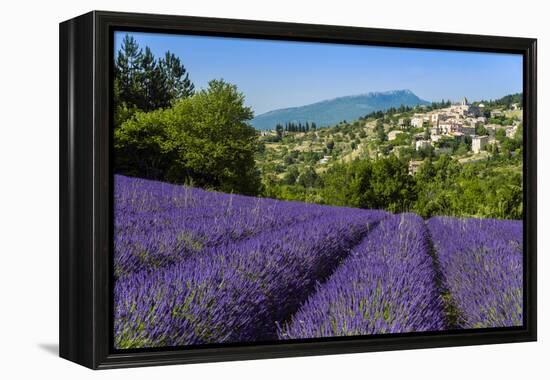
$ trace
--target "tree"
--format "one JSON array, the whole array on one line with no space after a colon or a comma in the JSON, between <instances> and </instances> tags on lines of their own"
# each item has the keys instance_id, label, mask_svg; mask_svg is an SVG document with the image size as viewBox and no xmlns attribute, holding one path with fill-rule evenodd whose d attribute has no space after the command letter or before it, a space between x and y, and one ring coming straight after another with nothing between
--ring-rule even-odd
<instances>
[{"instance_id":1,"label":"tree","mask_svg":"<svg viewBox=\"0 0 550 380\"><path fill-rule=\"evenodd\" d=\"M285 174L283 178L283 183L289 185L294 185L300 174L296 166L291 166Z\"/></svg>"},{"instance_id":2,"label":"tree","mask_svg":"<svg viewBox=\"0 0 550 380\"><path fill-rule=\"evenodd\" d=\"M158 59L154 56L150 48L141 49L135 39L131 35L126 35L117 54L115 65L114 76L115 125L116 127L129 118L138 110L146 112L161 108L168 108L175 100L191 96L194 92L194 86L191 82L188 74L180 59L170 52L166 52L164 58Z\"/></svg>"},{"instance_id":3,"label":"tree","mask_svg":"<svg viewBox=\"0 0 550 380\"><path fill-rule=\"evenodd\" d=\"M163 75L162 71L149 47L146 47L141 59L140 69L135 75L138 82L139 90L135 97L135 105L141 110L146 112L165 107L169 105L169 100L165 92L163 80Z\"/></svg>"},{"instance_id":4,"label":"tree","mask_svg":"<svg viewBox=\"0 0 550 380\"><path fill-rule=\"evenodd\" d=\"M279 140L282 139L284 131L283 126L281 124L277 124L276 127L276 133Z\"/></svg>"},{"instance_id":5,"label":"tree","mask_svg":"<svg viewBox=\"0 0 550 380\"><path fill-rule=\"evenodd\" d=\"M427 157L423 162L418 171L418 172L415 177L417 184L420 183L420 184L425 183L423 182L428 183L434 179L437 173L431 157Z\"/></svg>"},{"instance_id":6,"label":"tree","mask_svg":"<svg viewBox=\"0 0 550 380\"><path fill-rule=\"evenodd\" d=\"M244 105L244 96L235 86L220 80L215 80L208 83L208 88L199 92L192 97L180 99L170 108L157 110L150 112L139 112L132 118L123 123L115 132L115 171L118 173L178 183L189 183L226 192L235 192L245 194L257 194L260 189L260 178L254 162L254 155L258 148L257 132L247 123L253 116L252 110Z\"/></svg>"},{"instance_id":7,"label":"tree","mask_svg":"<svg viewBox=\"0 0 550 380\"><path fill-rule=\"evenodd\" d=\"M495 135L495 139L500 142L504 141L504 140L506 137L506 133L505 129L501 128L500 128L496 130Z\"/></svg>"},{"instance_id":8,"label":"tree","mask_svg":"<svg viewBox=\"0 0 550 380\"><path fill-rule=\"evenodd\" d=\"M400 160L393 155L388 157L375 160L355 160L350 163L333 165L321 178L323 184L322 197L325 203L342 206L349 206L373 209L384 209L394 212L408 211L416 200L414 180L408 173L408 166L406 162Z\"/></svg>"},{"instance_id":9,"label":"tree","mask_svg":"<svg viewBox=\"0 0 550 380\"><path fill-rule=\"evenodd\" d=\"M358 188L359 198L359 206L363 208L374 209L384 209L394 212L401 212L410 209L415 200L414 180L408 173L408 166L406 162L401 161L393 155L386 158L368 162L368 164L362 166L358 174L360 179Z\"/></svg>"},{"instance_id":10,"label":"tree","mask_svg":"<svg viewBox=\"0 0 550 380\"><path fill-rule=\"evenodd\" d=\"M488 135L488 131L487 130L483 124L484 123L476 123L475 130L475 134L478 135L482 136L484 135Z\"/></svg>"},{"instance_id":11,"label":"tree","mask_svg":"<svg viewBox=\"0 0 550 380\"><path fill-rule=\"evenodd\" d=\"M379 141L382 142L387 140L387 136L385 132L383 123L382 119L378 119L376 122L376 124L374 130Z\"/></svg>"},{"instance_id":12,"label":"tree","mask_svg":"<svg viewBox=\"0 0 550 380\"><path fill-rule=\"evenodd\" d=\"M195 89L194 85L189 78L189 74L184 66L181 62L181 59L168 51L165 54L164 58L159 61L159 66L163 75L164 87L167 97L171 101L177 99L189 97L193 95Z\"/></svg>"},{"instance_id":13,"label":"tree","mask_svg":"<svg viewBox=\"0 0 550 380\"><path fill-rule=\"evenodd\" d=\"M307 166L304 170L298 177L296 182L300 185L306 188L314 187L318 185L319 181L319 177L315 170L309 166Z\"/></svg>"},{"instance_id":14,"label":"tree","mask_svg":"<svg viewBox=\"0 0 550 380\"><path fill-rule=\"evenodd\" d=\"M136 41L133 37L126 35L118 52L115 64L115 103L118 104L126 103L128 105L137 105L140 101L140 88L138 75L141 70L142 59L143 53Z\"/></svg>"}]
</instances>

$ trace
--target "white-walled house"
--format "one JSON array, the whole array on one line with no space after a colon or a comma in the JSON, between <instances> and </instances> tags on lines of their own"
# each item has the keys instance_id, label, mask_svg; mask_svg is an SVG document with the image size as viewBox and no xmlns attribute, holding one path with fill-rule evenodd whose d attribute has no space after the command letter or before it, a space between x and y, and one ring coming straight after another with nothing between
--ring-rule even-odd
<instances>
[{"instance_id":1,"label":"white-walled house","mask_svg":"<svg viewBox=\"0 0 550 380\"><path fill-rule=\"evenodd\" d=\"M475 153L479 153L487 145L489 138L488 136L474 136L472 139L472 151Z\"/></svg>"},{"instance_id":2,"label":"white-walled house","mask_svg":"<svg viewBox=\"0 0 550 380\"><path fill-rule=\"evenodd\" d=\"M411 126L415 128L419 128L423 127L424 119L423 117L413 117L411 120Z\"/></svg>"}]
</instances>

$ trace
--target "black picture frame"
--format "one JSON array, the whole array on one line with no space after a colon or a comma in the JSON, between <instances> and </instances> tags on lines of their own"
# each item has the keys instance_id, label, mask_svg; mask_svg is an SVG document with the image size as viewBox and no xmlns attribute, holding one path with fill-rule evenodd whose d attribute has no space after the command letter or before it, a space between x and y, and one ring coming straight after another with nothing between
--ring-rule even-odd
<instances>
[{"instance_id":1,"label":"black picture frame","mask_svg":"<svg viewBox=\"0 0 550 380\"><path fill-rule=\"evenodd\" d=\"M537 94L536 39L364 28L211 18L93 11L60 24L60 267L60 356L90 368L95 369L316 355L470 345L535 341L537 336L536 244L537 201L536 152ZM334 43L469 51L517 53L523 55L524 158L524 326L517 328L447 331L436 333L382 335L335 339L323 339L262 344L247 344L154 350L114 351L112 341L112 278L111 273L112 219L111 121L112 117L111 106L113 34L115 30L139 31Z\"/></svg>"}]
</instances>

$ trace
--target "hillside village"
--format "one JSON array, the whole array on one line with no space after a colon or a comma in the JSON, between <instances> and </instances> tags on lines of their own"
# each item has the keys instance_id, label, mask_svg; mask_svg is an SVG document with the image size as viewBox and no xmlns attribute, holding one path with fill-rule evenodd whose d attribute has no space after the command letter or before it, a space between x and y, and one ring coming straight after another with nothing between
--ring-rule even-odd
<instances>
[{"instance_id":1,"label":"hillside village","mask_svg":"<svg viewBox=\"0 0 550 380\"><path fill-rule=\"evenodd\" d=\"M271 172L277 174L279 179L283 179L290 172L298 173L309 167L317 173L323 173L328 166L336 162L348 162L357 158L375 158L394 155L408 161L410 174L415 175L426 157L432 156L449 155L463 164L489 159L490 155L507 149L511 155L516 154L512 140L521 138L522 110L520 102L511 102L509 98L506 105L501 102L470 102L464 97L460 103L443 102L429 106L404 107L371 114L352 122L343 121L336 126L318 129L308 123L307 125L289 123L277 126L274 130L261 132L263 145L258 161L265 174ZM517 96L511 100L518 100Z\"/></svg>"},{"instance_id":2,"label":"hillside village","mask_svg":"<svg viewBox=\"0 0 550 380\"><path fill-rule=\"evenodd\" d=\"M460 104L456 104L445 108L424 113L415 113L408 124L406 119L400 118L398 123L401 128L405 128L409 125L415 128L429 127L429 133L421 133L415 134L415 150L434 147L436 152L443 153L452 153L452 149L438 144L446 138L451 138L460 143L471 139L468 152L474 155L473 159L485 159L488 146L499 146L501 141L497 139L497 131L503 132L506 137L513 138L517 132L522 119L519 103L513 103L511 110L494 110L486 112L483 102L472 106L465 97ZM395 140L402 130L393 130L388 133L388 140ZM411 173L415 173L421 161L410 161L410 167ZM510 117L510 122L503 124L490 123L489 120L506 120L506 116ZM472 161L470 159L462 159L462 162Z\"/></svg>"}]
</instances>

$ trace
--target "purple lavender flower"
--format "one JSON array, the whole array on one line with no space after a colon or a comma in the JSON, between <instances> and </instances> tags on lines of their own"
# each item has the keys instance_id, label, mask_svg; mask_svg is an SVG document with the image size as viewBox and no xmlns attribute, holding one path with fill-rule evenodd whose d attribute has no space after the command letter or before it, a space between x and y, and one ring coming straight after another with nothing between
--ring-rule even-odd
<instances>
[{"instance_id":1,"label":"purple lavender flower","mask_svg":"<svg viewBox=\"0 0 550 380\"><path fill-rule=\"evenodd\" d=\"M207 248L248 238L264 232L290 227L329 214L344 214L348 209L293 202L283 202L274 200L212 192L153 181L115 176L115 199L114 256L116 277L127 275L144 269L153 270L200 254Z\"/></svg>"},{"instance_id":2,"label":"purple lavender flower","mask_svg":"<svg viewBox=\"0 0 550 380\"><path fill-rule=\"evenodd\" d=\"M523 284L522 221L486 219L461 219L445 217L435 217L428 220L428 225L440 265L444 284L457 310L456 320L459 328L503 327L521 326L523 322Z\"/></svg>"},{"instance_id":3,"label":"purple lavender flower","mask_svg":"<svg viewBox=\"0 0 550 380\"><path fill-rule=\"evenodd\" d=\"M452 327L445 315L441 292L436 284L441 274L446 300L450 299L458 312L458 327L496 327L522 325L522 222L438 217L430 219L427 224L414 214L392 215L383 211L335 207L226 194L147 180L115 176L114 309L115 347L119 349L284 339L444 330ZM430 233L435 247L435 263L431 253Z\"/></svg>"},{"instance_id":4,"label":"purple lavender flower","mask_svg":"<svg viewBox=\"0 0 550 380\"><path fill-rule=\"evenodd\" d=\"M402 214L385 219L359 244L325 284L318 285L317 290L279 331L280 339L287 339L394 333L443 330L446 326L443 311L443 304L437 289L432 259L429 253L429 241L426 229L421 218L412 214Z\"/></svg>"},{"instance_id":5,"label":"purple lavender flower","mask_svg":"<svg viewBox=\"0 0 550 380\"><path fill-rule=\"evenodd\" d=\"M284 227L266 230L245 238L229 238L223 242L205 246L200 253L153 270L142 264L143 269L118 278L114 288L115 321L115 344L116 348L151 347L213 343L271 340L277 338L277 322L287 319L312 292L316 283L329 276L350 251L379 220L388 214L384 212L330 207L291 203L293 208L302 207L292 212L295 216L313 213L305 221L288 223ZM267 200L280 213L290 212L287 202ZM249 201L249 208L253 208L257 199L238 197L237 202ZM158 239L160 235L151 235L148 239Z\"/></svg>"}]
</instances>

